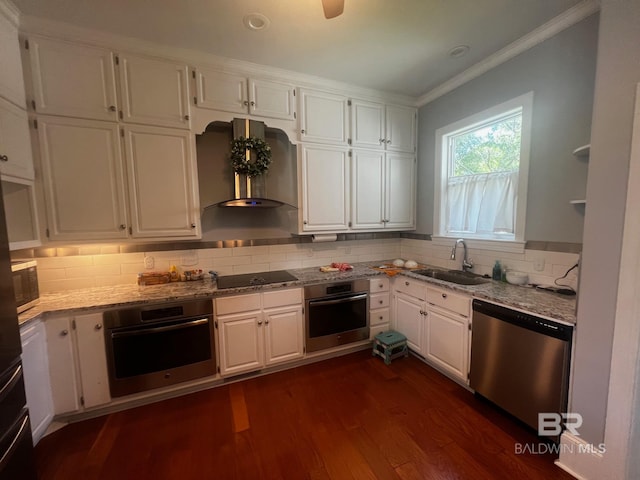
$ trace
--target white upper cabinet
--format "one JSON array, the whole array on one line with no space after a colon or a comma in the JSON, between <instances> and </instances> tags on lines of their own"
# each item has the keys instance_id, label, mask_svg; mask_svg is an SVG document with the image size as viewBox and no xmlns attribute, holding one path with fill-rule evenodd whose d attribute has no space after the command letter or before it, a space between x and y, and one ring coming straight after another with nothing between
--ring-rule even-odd
<instances>
[{"instance_id":1,"label":"white upper cabinet","mask_svg":"<svg viewBox=\"0 0 640 480\"><path fill-rule=\"evenodd\" d=\"M351 111L352 146L364 148L384 148L385 144L385 108L383 104L358 100L352 100Z\"/></svg>"},{"instance_id":2,"label":"white upper cabinet","mask_svg":"<svg viewBox=\"0 0 640 480\"><path fill-rule=\"evenodd\" d=\"M33 36L28 39L29 51L33 82L35 110L39 113L100 120L117 120L116 87L114 65L114 56L111 50Z\"/></svg>"},{"instance_id":3,"label":"white upper cabinet","mask_svg":"<svg viewBox=\"0 0 640 480\"><path fill-rule=\"evenodd\" d=\"M295 119L294 100L294 87L288 84L267 80L259 80L236 74L198 67L196 73L197 105L202 108L252 115L263 117L290 120Z\"/></svg>"},{"instance_id":4,"label":"white upper cabinet","mask_svg":"<svg viewBox=\"0 0 640 480\"><path fill-rule=\"evenodd\" d=\"M386 149L392 151L415 153L416 147L417 112L415 108L395 105L386 105L386 134L385 141Z\"/></svg>"},{"instance_id":5,"label":"white upper cabinet","mask_svg":"<svg viewBox=\"0 0 640 480\"><path fill-rule=\"evenodd\" d=\"M23 76L17 27L14 23L0 13L0 96L23 108L25 107L25 92Z\"/></svg>"},{"instance_id":6,"label":"white upper cabinet","mask_svg":"<svg viewBox=\"0 0 640 480\"><path fill-rule=\"evenodd\" d=\"M416 160L414 155L395 153L387 153L386 156L385 220L385 228L394 229L411 228L415 228L416 178Z\"/></svg>"},{"instance_id":7,"label":"white upper cabinet","mask_svg":"<svg viewBox=\"0 0 640 480\"><path fill-rule=\"evenodd\" d=\"M0 174L12 176L30 180L34 180L34 170L28 121L28 117L26 111L5 100L0 98Z\"/></svg>"},{"instance_id":8,"label":"white upper cabinet","mask_svg":"<svg viewBox=\"0 0 640 480\"><path fill-rule=\"evenodd\" d=\"M334 145L348 145L348 138L349 101L347 97L321 91L306 89L300 89L300 140L306 142L313 142L326 143Z\"/></svg>"},{"instance_id":9,"label":"white upper cabinet","mask_svg":"<svg viewBox=\"0 0 640 480\"><path fill-rule=\"evenodd\" d=\"M391 151L414 153L416 149L416 118L417 112L415 108L395 105L387 105L359 100L352 100L351 115L352 143L353 147L385 149Z\"/></svg>"},{"instance_id":10,"label":"white upper cabinet","mask_svg":"<svg viewBox=\"0 0 640 480\"><path fill-rule=\"evenodd\" d=\"M352 229L379 229L385 227L385 196L386 182L385 155L383 151L360 150L354 150L352 160L351 192L352 200Z\"/></svg>"},{"instance_id":11,"label":"white upper cabinet","mask_svg":"<svg viewBox=\"0 0 640 480\"><path fill-rule=\"evenodd\" d=\"M126 212L124 182L119 131L116 124L86 120L39 116L38 130L49 235L51 240L106 239L126 238L127 217Z\"/></svg>"},{"instance_id":12,"label":"white upper cabinet","mask_svg":"<svg viewBox=\"0 0 640 480\"><path fill-rule=\"evenodd\" d=\"M305 233L327 231L343 231L349 229L349 159L345 148L306 144L300 148L299 161L301 179L300 200L301 210L301 231Z\"/></svg>"},{"instance_id":13,"label":"white upper cabinet","mask_svg":"<svg viewBox=\"0 0 640 480\"><path fill-rule=\"evenodd\" d=\"M126 126L124 130L128 179L132 221L132 237L198 237L200 233L199 222L197 170L195 160L195 143L193 135L188 132L157 127L139 126Z\"/></svg>"},{"instance_id":14,"label":"white upper cabinet","mask_svg":"<svg viewBox=\"0 0 640 480\"><path fill-rule=\"evenodd\" d=\"M188 68L186 64L165 60L127 54L120 54L118 58L122 104L122 121L129 123L144 124L188 129L190 125L188 79Z\"/></svg>"}]
</instances>

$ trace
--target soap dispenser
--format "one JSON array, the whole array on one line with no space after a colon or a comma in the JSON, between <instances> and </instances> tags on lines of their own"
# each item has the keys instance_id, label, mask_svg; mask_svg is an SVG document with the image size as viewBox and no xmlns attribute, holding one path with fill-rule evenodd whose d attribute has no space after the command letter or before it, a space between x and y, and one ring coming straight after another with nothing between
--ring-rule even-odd
<instances>
[{"instance_id":1,"label":"soap dispenser","mask_svg":"<svg viewBox=\"0 0 640 480\"><path fill-rule=\"evenodd\" d=\"M495 264L492 271L492 279L494 280L501 281L502 277L502 269L499 260L496 260Z\"/></svg>"}]
</instances>

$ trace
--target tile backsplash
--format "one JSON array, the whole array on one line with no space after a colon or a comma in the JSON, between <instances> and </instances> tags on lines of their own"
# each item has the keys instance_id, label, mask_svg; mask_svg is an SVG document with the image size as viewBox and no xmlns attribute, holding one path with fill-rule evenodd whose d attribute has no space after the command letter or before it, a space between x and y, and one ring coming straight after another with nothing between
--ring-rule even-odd
<instances>
[{"instance_id":1,"label":"tile backsplash","mask_svg":"<svg viewBox=\"0 0 640 480\"><path fill-rule=\"evenodd\" d=\"M460 269L462 251L456 260L450 260L451 247L439 246L428 240L408 238L349 240L330 243L302 243L248 246L225 248L206 248L125 253L106 253L109 249L92 247L80 248L78 254L37 258L40 288L42 293L52 293L91 287L136 283L138 273L148 271L166 271L173 265L182 270L190 269L215 270L221 275L323 266L335 262L357 262L390 260L395 258L412 259L422 263L452 269ZM505 253L470 248L469 255L474 264L474 273L491 274L495 260L499 260L504 267L529 273L530 282L546 285L551 285L578 261L578 254L528 249L523 254ZM577 268L560 282L577 288Z\"/></svg>"}]
</instances>

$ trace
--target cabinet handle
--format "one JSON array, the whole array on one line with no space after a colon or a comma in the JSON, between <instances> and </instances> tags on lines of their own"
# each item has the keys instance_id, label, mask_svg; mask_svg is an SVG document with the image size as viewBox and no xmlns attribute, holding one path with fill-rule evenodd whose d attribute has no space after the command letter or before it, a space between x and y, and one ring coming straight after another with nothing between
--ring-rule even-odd
<instances>
[{"instance_id":1,"label":"cabinet handle","mask_svg":"<svg viewBox=\"0 0 640 480\"><path fill-rule=\"evenodd\" d=\"M253 108L255 106L255 102L253 101L251 101L250 104Z\"/></svg>"},{"instance_id":2,"label":"cabinet handle","mask_svg":"<svg viewBox=\"0 0 640 480\"><path fill-rule=\"evenodd\" d=\"M243 105L248 106L249 104L249 102L245 100L244 102L243 100Z\"/></svg>"},{"instance_id":3,"label":"cabinet handle","mask_svg":"<svg viewBox=\"0 0 640 480\"><path fill-rule=\"evenodd\" d=\"M196 224L195 223L191 223L190 227L193 229L197 228L196 227Z\"/></svg>"},{"instance_id":4,"label":"cabinet handle","mask_svg":"<svg viewBox=\"0 0 640 480\"><path fill-rule=\"evenodd\" d=\"M258 320L257 323L259 326L262 325L262 320Z\"/></svg>"},{"instance_id":5,"label":"cabinet handle","mask_svg":"<svg viewBox=\"0 0 640 480\"><path fill-rule=\"evenodd\" d=\"M381 138L379 140L380 145L381 144L385 143L385 139Z\"/></svg>"},{"instance_id":6,"label":"cabinet handle","mask_svg":"<svg viewBox=\"0 0 640 480\"><path fill-rule=\"evenodd\" d=\"M384 285L383 284L379 284L379 288L382 288L380 289L384 288Z\"/></svg>"},{"instance_id":7,"label":"cabinet handle","mask_svg":"<svg viewBox=\"0 0 640 480\"><path fill-rule=\"evenodd\" d=\"M60 336L67 336L69 332L68 331L66 328L64 331L63 329L60 333Z\"/></svg>"},{"instance_id":8,"label":"cabinet handle","mask_svg":"<svg viewBox=\"0 0 640 480\"><path fill-rule=\"evenodd\" d=\"M392 143L391 140L386 140L385 144L386 143L387 144L391 144Z\"/></svg>"},{"instance_id":9,"label":"cabinet handle","mask_svg":"<svg viewBox=\"0 0 640 480\"><path fill-rule=\"evenodd\" d=\"M383 316L381 314L379 317L379 320L383 320Z\"/></svg>"},{"instance_id":10,"label":"cabinet handle","mask_svg":"<svg viewBox=\"0 0 640 480\"><path fill-rule=\"evenodd\" d=\"M307 225L308 223L305 219L303 222L304 225Z\"/></svg>"},{"instance_id":11,"label":"cabinet handle","mask_svg":"<svg viewBox=\"0 0 640 480\"><path fill-rule=\"evenodd\" d=\"M109 107L109 111L114 112L116 112L117 109L116 106L112 105L110 106Z\"/></svg>"},{"instance_id":12,"label":"cabinet handle","mask_svg":"<svg viewBox=\"0 0 640 480\"><path fill-rule=\"evenodd\" d=\"M123 224L122 223L119 227L120 230L124 230L126 229L126 225Z\"/></svg>"},{"instance_id":13,"label":"cabinet handle","mask_svg":"<svg viewBox=\"0 0 640 480\"><path fill-rule=\"evenodd\" d=\"M382 299L381 301L380 299L379 304L383 304L384 303Z\"/></svg>"},{"instance_id":14,"label":"cabinet handle","mask_svg":"<svg viewBox=\"0 0 640 480\"><path fill-rule=\"evenodd\" d=\"M267 326L269 324L269 320L267 319L266 318L264 322Z\"/></svg>"},{"instance_id":15,"label":"cabinet handle","mask_svg":"<svg viewBox=\"0 0 640 480\"><path fill-rule=\"evenodd\" d=\"M187 120L191 119L190 118L190 116L188 115L184 115L184 119Z\"/></svg>"},{"instance_id":16,"label":"cabinet handle","mask_svg":"<svg viewBox=\"0 0 640 480\"><path fill-rule=\"evenodd\" d=\"M405 283L406 286L409 286L410 284L407 280Z\"/></svg>"},{"instance_id":17,"label":"cabinet handle","mask_svg":"<svg viewBox=\"0 0 640 480\"><path fill-rule=\"evenodd\" d=\"M94 328L95 328L96 331L98 331L102 329L102 324L96 324Z\"/></svg>"},{"instance_id":18,"label":"cabinet handle","mask_svg":"<svg viewBox=\"0 0 640 480\"><path fill-rule=\"evenodd\" d=\"M446 299L447 298L447 294L446 293L442 293L442 298Z\"/></svg>"},{"instance_id":19,"label":"cabinet handle","mask_svg":"<svg viewBox=\"0 0 640 480\"><path fill-rule=\"evenodd\" d=\"M7 162L9 160L8 156L3 154L4 155L0 155L0 161L5 162Z\"/></svg>"},{"instance_id":20,"label":"cabinet handle","mask_svg":"<svg viewBox=\"0 0 640 480\"><path fill-rule=\"evenodd\" d=\"M424 311L422 310L419 311L421 316L424 315Z\"/></svg>"},{"instance_id":21,"label":"cabinet handle","mask_svg":"<svg viewBox=\"0 0 640 480\"><path fill-rule=\"evenodd\" d=\"M301 129L301 133L303 134L307 133L305 131L305 129Z\"/></svg>"}]
</instances>

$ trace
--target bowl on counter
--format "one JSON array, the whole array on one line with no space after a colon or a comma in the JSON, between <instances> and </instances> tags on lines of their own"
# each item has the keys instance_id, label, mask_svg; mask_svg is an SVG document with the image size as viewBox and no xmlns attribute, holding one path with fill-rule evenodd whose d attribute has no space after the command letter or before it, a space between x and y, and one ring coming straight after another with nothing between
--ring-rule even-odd
<instances>
[{"instance_id":1,"label":"bowl on counter","mask_svg":"<svg viewBox=\"0 0 640 480\"><path fill-rule=\"evenodd\" d=\"M511 270L506 271L506 279L508 283L515 285L524 285L528 283L528 274L522 272Z\"/></svg>"}]
</instances>

